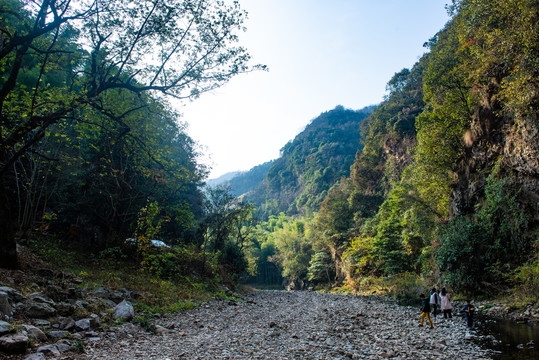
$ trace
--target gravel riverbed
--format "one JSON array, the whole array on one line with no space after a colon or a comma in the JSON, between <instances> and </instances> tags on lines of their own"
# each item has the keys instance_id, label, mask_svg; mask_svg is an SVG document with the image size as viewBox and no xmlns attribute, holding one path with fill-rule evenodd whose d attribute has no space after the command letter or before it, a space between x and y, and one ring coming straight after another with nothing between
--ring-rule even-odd
<instances>
[{"instance_id":1,"label":"gravel riverbed","mask_svg":"<svg viewBox=\"0 0 539 360\"><path fill-rule=\"evenodd\" d=\"M401 306L386 302L354 296L318 293L307 291L256 291L247 295L242 302L226 301L217 301L159 320L157 334L150 334L131 324L125 324L111 329L101 337L87 343L84 354L76 355L78 359L311 359L489 359L489 354L472 341L463 320L459 318L444 320L439 315L432 330L429 326L419 327L419 308Z\"/></svg>"}]
</instances>

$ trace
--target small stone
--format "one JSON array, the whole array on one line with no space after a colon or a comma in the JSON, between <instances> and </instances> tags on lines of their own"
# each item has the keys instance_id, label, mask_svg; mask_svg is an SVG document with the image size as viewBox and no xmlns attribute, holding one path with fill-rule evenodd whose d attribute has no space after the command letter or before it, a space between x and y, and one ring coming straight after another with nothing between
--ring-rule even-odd
<instances>
[{"instance_id":1,"label":"small stone","mask_svg":"<svg viewBox=\"0 0 539 360\"><path fill-rule=\"evenodd\" d=\"M0 316L6 316L9 318L13 316L13 308L11 304L9 296L6 292L0 291Z\"/></svg>"},{"instance_id":2,"label":"small stone","mask_svg":"<svg viewBox=\"0 0 539 360\"><path fill-rule=\"evenodd\" d=\"M75 326L78 330L83 331L90 329L90 319L82 319L75 322Z\"/></svg>"},{"instance_id":3,"label":"small stone","mask_svg":"<svg viewBox=\"0 0 539 360\"><path fill-rule=\"evenodd\" d=\"M47 328L51 327L51 325L50 321L42 319L34 319L33 318L32 323L36 326Z\"/></svg>"},{"instance_id":4,"label":"small stone","mask_svg":"<svg viewBox=\"0 0 539 360\"><path fill-rule=\"evenodd\" d=\"M37 351L37 352L42 353L49 354L53 356L59 356L60 354L60 352L55 344L48 344L50 345L45 345L38 348Z\"/></svg>"},{"instance_id":5,"label":"small stone","mask_svg":"<svg viewBox=\"0 0 539 360\"><path fill-rule=\"evenodd\" d=\"M44 360L46 359L45 355L41 352L36 353L32 354L31 354L24 358L24 360Z\"/></svg>"},{"instance_id":6,"label":"small stone","mask_svg":"<svg viewBox=\"0 0 539 360\"><path fill-rule=\"evenodd\" d=\"M4 335L10 332L11 330L11 325L7 322L0 320L0 336Z\"/></svg>"},{"instance_id":7,"label":"small stone","mask_svg":"<svg viewBox=\"0 0 539 360\"><path fill-rule=\"evenodd\" d=\"M53 338L55 338L59 339L67 337L69 335L69 331L57 330L56 331L52 331L48 334Z\"/></svg>"},{"instance_id":8,"label":"small stone","mask_svg":"<svg viewBox=\"0 0 539 360\"><path fill-rule=\"evenodd\" d=\"M74 327L75 329L75 321L73 318L69 317L59 317L57 318L58 328L59 328L63 330L67 330L68 331L73 329Z\"/></svg>"}]
</instances>

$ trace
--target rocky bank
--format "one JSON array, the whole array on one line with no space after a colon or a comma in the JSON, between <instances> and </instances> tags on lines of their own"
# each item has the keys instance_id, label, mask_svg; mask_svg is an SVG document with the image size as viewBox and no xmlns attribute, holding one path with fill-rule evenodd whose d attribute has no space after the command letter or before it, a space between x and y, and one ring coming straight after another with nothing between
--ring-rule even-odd
<instances>
[{"instance_id":1,"label":"rocky bank","mask_svg":"<svg viewBox=\"0 0 539 360\"><path fill-rule=\"evenodd\" d=\"M405 307L390 303L360 297L302 291L257 291L249 294L241 301L215 301L190 311L183 312L158 320L155 334L149 333L130 323L109 328L98 336L84 340L84 353L69 352L53 355L57 359L282 359L488 359L490 354L475 344L462 319L455 316L452 320L443 320L439 315L434 329L419 326L419 310L414 307Z\"/></svg>"}]
</instances>

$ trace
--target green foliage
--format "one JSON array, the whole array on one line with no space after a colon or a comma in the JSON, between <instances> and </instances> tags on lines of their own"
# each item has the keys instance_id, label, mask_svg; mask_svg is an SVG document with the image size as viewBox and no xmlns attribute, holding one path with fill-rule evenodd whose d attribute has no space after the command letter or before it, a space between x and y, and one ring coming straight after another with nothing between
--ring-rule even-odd
<instances>
[{"instance_id":1,"label":"green foliage","mask_svg":"<svg viewBox=\"0 0 539 360\"><path fill-rule=\"evenodd\" d=\"M443 231L442 238L442 243L438 252L438 260L440 268L446 274L444 280L445 283L465 294L470 294L476 291L485 291L483 285L483 281L489 278L483 274L488 274L489 267L492 263L493 259L490 255L488 249L488 236L483 226L479 223L464 217L459 217L452 220Z\"/></svg>"},{"instance_id":2,"label":"green foliage","mask_svg":"<svg viewBox=\"0 0 539 360\"><path fill-rule=\"evenodd\" d=\"M516 284L518 291L515 293L520 295L522 298L537 299L537 293L536 291L539 287L539 259L536 254L535 260L527 263L519 267L514 271L512 276L513 280Z\"/></svg>"},{"instance_id":3,"label":"green foliage","mask_svg":"<svg viewBox=\"0 0 539 360\"><path fill-rule=\"evenodd\" d=\"M331 283L334 277L335 269L333 264L332 264L330 255L323 251L317 251L312 257L310 261L308 271L307 278L310 282L314 283L318 282Z\"/></svg>"},{"instance_id":4,"label":"green foliage","mask_svg":"<svg viewBox=\"0 0 539 360\"><path fill-rule=\"evenodd\" d=\"M247 260L246 253L252 256L254 252L253 247L256 241L253 237L255 226L255 221L252 215L254 208L252 204L246 203L232 196L228 188L208 188L205 207L206 212L205 217L200 225L204 231L203 244L203 249L217 255L220 263L226 271L226 276L231 281L237 280L239 276L247 272L249 265L253 266L255 260L251 258Z\"/></svg>"},{"instance_id":5,"label":"green foliage","mask_svg":"<svg viewBox=\"0 0 539 360\"><path fill-rule=\"evenodd\" d=\"M137 221L137 226L135 232L135 239L138 253L140 258L145 258L148 254L152 245L150 240L156 238L159 233L163 223L169 219L164 219L159 216L159 207L156 201L148 204L139 211L139 217Z\"/></svg>"},{"instance_id":6,"label":"green foliage","mask_svg":"<svg viewBox=\"0 0 539 360\"><path fill-rule=\"evenodd\" d=\"M507 275L513 263L521 263L529 257L524 250L529 248L531 240L526 235L528 220L527 214L519 202L519 190L512 187L509 178L498 178L496 170L488 177L485 189L485 201L473 217L466 217L462 216L455 218L443 229L441 234L443 241L438 254L440 268L445 271L448 284L458 286L463 292L490 293L495 293L509 280Z\"/></svg>"},{"instance_id":7,"label":"green foliage","mask_svg":"<svg viewBox=\"0 0 539 360\"><path fill-rule=\"evenodd\" d=\"M175 247L173 248L155 252L144 257L142 262L143 268L153 275L160 279L178 282L184 281L187 276L193 276L196 274L205 278L212 278L216 272L216 259L210 255L197 252L194 248Z\"/></svg>"},{"instance_id":8,"label":"green foliage","mask_svg":"<svg viewBox=\"0 0 539 360\"><path fill-rule=\"evenodd\" d=\"M345 109L338 105L335 109L321 114L316 118L298 135L281 149L281 156L272 163L267 173L265 182L258 188L254 189L253 193L247 195L248 200L261 207L261 213L265 218L283 212L289 215L302 215L311 216L323 200L328 191L341 177L349 175L350 167L354 160L356 152L361 149L359 124L371 113L372 107L357 111Z\"/></svg>"},{"instance_id":9,"label":"green foliage","mask_svg":"<svg viewBox=\"0 0 539 360\"><path fill-rule=\"evenodd\" d=\"M441 280L465 293L498 294L510 284L510 269L521 265L524 272L533 270L530 253L537 224L532 214L537 213L537 205L528 199L536 198L536 192L528 187L537 180L529 175L532 167L536 170L537 140L530 132L537 133L537 83L530 80L537 77L536 59L539 55L536 1L500 0L463 0L454 3L452 20L428 44L431 51L420 60L411 71L405 69L394 76L388 83L389 95L365 123L363 152L358 155L351 171L352 188L349 199L356 223L355 236L343 255L348 281L357 287L363 277L384 274L388 279L397 274L422 273L429 282Z\"/></svg>"},{"instance_id":10,"label":"green foliage","mask_svg":"<svg viewBox=\"0 0 539 360\"><path fill-rule=\"evenodd\" d=\"M204 167L197 164L196 144L185 134L183 126L161 95L182 99L195 98L201 93L215 89L237 74L266 67L248 65L250 57L246 50L237 44L237 32L242 31L245 14L237 2L229 4L201 1L194 6L191 1L105 1L97 7L85 2L24 1L8 0L0 3L0 31L2 35L2 52L0 59L0 211L0 249L1 263L16 267L12 223L18 223L23 231L28 230L43 213L51 209L58 214L64 228L72 224L86 231L84 243L101 249L116 245L134 230L137 211L149 200L158 202L172 221L162 230L181 242L186 241L201 213L202 195L199 188L205 173Z\"/></svg>"},{"instance_id":11,"label":"green foliage","mask_svg":"<svg viewBox=\"0 0 539 360\"><path fill-rule=\"evenodd\" d=\"M270 235L277 250L276 254L271 258L279 265L282 270L282 276L294 281L306 279L312 254L312 246L306 237L304 231L305 225L302 220L287 219L282 223L282 227L276 228Z\"/></svg>"},{"instance_id":12,"label":"green foliage","mask_svg":"<svg viewBox=\"0 0 539 360\"><path fill-rule=\"evenodd\" d=\"M392 274L397 274L405 271L410 270L410 266L411 260L402 242L402 225L397 217L391 215L390 217L380 222L377 228L377 232L372 245L372 252L375 262L379 264L378 267L381 268L383 274L387 275Z\"/></svg>"}]
</instances>

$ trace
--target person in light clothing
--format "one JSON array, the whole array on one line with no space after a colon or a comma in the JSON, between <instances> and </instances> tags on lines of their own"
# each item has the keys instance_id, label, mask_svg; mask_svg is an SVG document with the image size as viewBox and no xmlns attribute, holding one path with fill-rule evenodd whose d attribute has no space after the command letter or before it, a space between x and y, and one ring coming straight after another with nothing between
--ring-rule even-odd
<instances>
[{"instance_id":1,"label":"person in light clothing","mask_svg":"<svg viewBox=\"0 0 539 360\"><path fill-rule=\"evenodd\" d=\"M436 288L432 288L430 296L430 307L432 308L432 312L435 319L436 318L437 310L439 305L439 301L438 292L437 294Z\"/></svg>"},{"instance_id":2,"label":"person in light clothing","mask_svg":"<svg viewBox=\"0 0 539 360\"><path fill-rule=\"evenodd\" d=\"M441 307L441 311L442 309L444 319L451 318L452 318L452 306L450 301L450 297L445 288L446 287L443 287L440 293Z\"/></svg>"}]
</instances>

